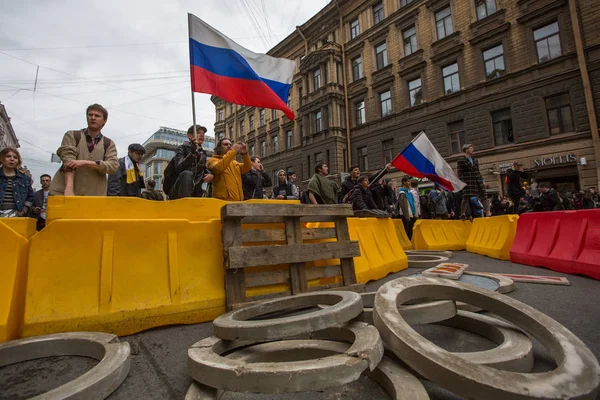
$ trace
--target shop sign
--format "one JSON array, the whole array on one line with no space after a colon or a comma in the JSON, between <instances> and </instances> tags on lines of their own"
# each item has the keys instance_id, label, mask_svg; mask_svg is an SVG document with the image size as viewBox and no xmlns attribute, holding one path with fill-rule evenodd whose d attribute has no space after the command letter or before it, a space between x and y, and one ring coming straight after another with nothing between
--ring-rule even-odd
<instances>
[{"instance_id":1,"label":"shop sign","mask_svg":"<svg viewBox=\"0 0 600 400\"><path fill-rule=\"evenodd\" d=\"M164 140L163 141L164 144L169 145L178 146L180 143L176 141L172 141Z\"/></svg>"},{"instance_id":2,"label":"shop sign","mask_svg":"<svg viewBox=\"0 0 600 400\"><path fill-rule=\"evenodd\" d=\"M534 166L539 167L557 165L573 163L577 163L577 157L573 154L568 154L564 155L554 156L534 159Z\"/></svg>"}]
</instances>

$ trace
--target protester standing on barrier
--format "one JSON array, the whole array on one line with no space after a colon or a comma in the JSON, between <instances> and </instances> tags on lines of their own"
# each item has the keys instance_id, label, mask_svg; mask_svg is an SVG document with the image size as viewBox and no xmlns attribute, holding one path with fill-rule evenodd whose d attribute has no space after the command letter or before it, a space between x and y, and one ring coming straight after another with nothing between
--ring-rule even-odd
<instances>
[{"instance_id":1,"label":"protester standing on barrier","mask_svg":"<svg viewBox=\"0 0 600 400\"><path fill-rule=\"evenodd\" d=\"M308 196L312 204L337 204L338 200L338 194L340 190L340 186L332 180L325 177L329 174L329 169L327 164L320 162L315 166L315 173L308 183Z\"/></svg>"},{"instance_id":2,"label":"protester standing on barrier","mask_svg":"<svg viewBox=\"0 0 600 400\"><path fill-rule=\"evenodd\" d=\"M18 170L22 162L20 154L16 148L6 147L0 151L0 217L26 217L34 200L34 193L31 184L31 178Z\"/></svg>"},{"instance_id":3,"label":"protester standing on barrier","mask_svg":"<svg viewBox=\"0 0 600 400\"><path fill-rule=\"evenodd\" d=\"M270 196L274 199L283 200L299 200L299 195L297 187L288 181L287 180L286 172L283 170L279 170L277 174L277 178L278 180L277 185L273 186L272 196Z\"/></svg>"},{"instance_id":4,"label":"protester standing on barrier","mask_svg":"<svg viewBox=\"0 0 600 400\"><path fill-rule=\"evenodd\" d=\"M199 125L194 126L190 126L187 132L188 141L180 145L175 151L175 155L168 164L164 171L163 190L168 195L171 200L189 197L205 197L207 194L206 186L213 180L213 176L206 166L207 162L207 155L205 151L202 147L207 129Z\"/></svg>"},{"instance_id":5,"label":"protester standing on barrier","mask_svg":"<svg viewBox=\"0 0 600 400\"><path fill-rule=\"evenodd\" d=\"M415 221L414 215L415 211L414 199L410 191L411 179L409 176L404 176L401 180L401 187L398 194L398 208L401 214L406 234L409 239L412 239L413 228Z\"/></svg>"},{"instance_id":6,"label":"protester standing on barrier","mask_svg":"<svg viewBox=\"0 0 600 400\"><path fill-rule=\"evenodd\" d=\"M128 146L128 155L118 160L119 162L119 168L116 173L108 177L108 185L107 196L141 197L141 193L145 186L142 173L139 164L145 152L145 148L140 144L135 143Z\"/></svg>"},{"instance_id":7,"label":"protester standing on barrier","mask_svg":"<svg viewBox=\"0 0 600 400\"><path fill-rule=\"evenodd\" d=\"M151 179L146 182L146 191L142 192L141 196L143 199L159 201L165 201L164 197L160 191L156 190L155 191L156 182Z\"/></svg>"},{"instance_id":8,"label":"protester standing on barrier","mask_svg":"<svg viewBox=\"0 0 600 400\"><path fill-rule=\"evenodd\" d=\"M263 189L272 186L272 181L268 173L266 173L262 164L259 156L252 156L251 159L252 165L252 169L248 172L242 175L242 185L244 196L244 200L255 199L263 199Z\"/></svg>"},{"instance_id":9,"label":"protester standing on barrier","mask_svg":"<svg viewBox=\"0 0 600 400\"><path fill-rule=\"evenodd\" d=\"M462 220L466 219L466 213L467 207L470 201L471 197L476 196L480 198L485 211L485 215L489 217L489 204L486 198L485 184L479 170L478 160L473 157L475 151L473 144L465 144L462 148L464 156L459 159L457 163L458 178L467 185L463 190L463 195L461 203L460 216Z\"/></svg>"},{"instance_id":10,"label":"protester standing on barrier","mask_svg":"<svg viewBox=\"0 0 600 400\"><path fill-rule=\"evenodd\" d=\"M376 204L373 199L372 193L369 189L369 177L365 175L361 175L357 180L357 184L351 192L351 201L354 211L365 210L377 210L378 208Z\"/></svg>"},{"instance_id":11,"label":"protester standing on barrier","mask_svg":"<svg viewBox=\"0 0 600 400\"><path fill-rule=\"evenodd\" d=\"M244 196L242 186L242 174L249 172L252 168L252 163L245 143L241 142L233 144L229 138L222 138L217 144L215 148L215 155L208 159L207 166L214 176L213 183L213 197L223 200L234 201L244 201ZM236 161L235 158L240 153L243 157L243 163Z\"/></svg>"},{"instance_id":12,"label":"protester standing on barrier","mask_svg":"<svg viewBox=\"0 0 600 400\"><path fill-rule=\"evenodd\" d=\"M45 174L40 176L40 181L42 188L36 192L35 191L32 211L32 215L37 221L36 226L36 230L39 231L45 227L46 221L46 214L47 202L49 194L49 190L51 183L51 175Z\"/></svg>"},{"instance_id":13,"label":"protester standing on barrier","mask_svg":"<svg viewBox=\"0 0 600 400\"><path fill-rule=\"evenodd\" d=\"M553 211L564 210L564 207L558 194L555 189L549 188L544 184L540 184L539 189L541 194L540 198L542 210L545 211Z\"/></svg>"},{"instance_id":14,"label":"protester standing on barrier","mask_svg":"<svg viewBox=\"0 0 600 400\"><path fill-rule=\"evenodd\" d=\"M359 166L351 166L348 170L349 176L347 176L341 185L340 196L340 203L348 202L349 198L355 187L359 184L358 180L360 176L360 170Z\"/></svg>"},{"instance_id":15,"label":"protester standing on barrier","mask_svg":"<svg viewBox=\"0 0 600 400\"><path fill-rule=\"evenodd\" d=\"M506 182L508 186L507 191L513 205L508 213L514 214L518 214L521 198L525 195L525 191L522 186L521 179L528 179L529 175L525 172L523 167L521 163L514 161L512 168L506 170Z\"/></svg>"},{"instance_id":16,"label":"protester standing on barrier","mask_svg":"<svg viewBox=\"0 0 600 400\"><path fill-rule=\"evenodd\" d=\"M57 149L57 154L61 159L63 164L52 180L50 191L50 195L79 196L105 196L107 192L107 175L115 174L119 166L116 146L112 140L104 136L101 132L107 121L108 113L106 109L98 104L93 104L87 108L86 112L88 128L81 130L67 131L63 138L61 146Z\"/></svg>"}]
</instances>

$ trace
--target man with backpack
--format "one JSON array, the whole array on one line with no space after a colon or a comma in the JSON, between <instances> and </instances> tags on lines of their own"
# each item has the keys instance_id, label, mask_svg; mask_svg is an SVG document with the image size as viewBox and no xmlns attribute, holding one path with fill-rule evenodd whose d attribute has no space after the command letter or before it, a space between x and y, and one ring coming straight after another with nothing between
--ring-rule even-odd
<instances>
[{"instance_id":1,"label":"man with backpack","mask_svg":"<svg viewBox=\"0 0 600 400\"><path fill-rule=\"evenodd\" d=\"M199 125L189 127L187 132L188 140L177 148L174 156L166 167L164 172L163 189L164 193L168 195L171 200L189 197L206 197L206 190L203 186L204 183L209 183L213 180L213 176L206 167L207 155L205 151L202 147L207 129Z\"/></svg>"},{"instance_id":2,"label":"man with backpack","mask_svg":"<svg viewBox=\"0 0 600 400\"><path fill-rule=\"evenodd\" d=\"M50 195L79 196L105 196L107 192L107 175L114 175L119 167L116 146L112 140L104 136L101 132L106 123L108 116L107 110L99 104L93 104L86 109L87 128L80 130L72 130L65 133L61 144L56 153L61 159L63 164L52 180L50 188Z\"/></svg>"}]
</instances>

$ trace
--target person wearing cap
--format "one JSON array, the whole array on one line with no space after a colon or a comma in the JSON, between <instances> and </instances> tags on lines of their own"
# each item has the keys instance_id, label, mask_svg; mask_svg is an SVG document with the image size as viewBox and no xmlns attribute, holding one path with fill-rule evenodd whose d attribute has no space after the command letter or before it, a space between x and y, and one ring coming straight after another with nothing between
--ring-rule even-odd
<instances>
[{"instance_id":1,"label":"person wearing cap","mask_svg":"<svg viewBox=\"0 0 600 400\"><path fill-rule=\"evenodd\" d=\"M505 181L507 184L507 193L513 204L511 208L509 209L509 213L514 214L518 214L521 198L525 196L525 191L522 186L521 179L528 179L529 175L525 172L521 163L516 160L513 164L512 168L506 170L506 177Z\"/></svg>"},{"instance_id":2,"label":"person wearing cap","mask_svg":"<svg viewBox=\"0 0 600 400\"><path fill-rule=\"evenodd\" d=\"M109 176L108 183L107 196L113 196L141 197L141 193L145 186L143 176L138 164L145 153L145 149L141 144L135 143L128 146L128 155L118 160L119 167L115 175Z\"/></svg>"},{"instance_id":3,"label":"person wearing cap","mask_svg":"<svg viewBox=\"0 0 600 400\"><path fill-rule=\"evenodd\" d=\"M484 208L486 216L490 216L489 205L486 194L485 185L479 169L479 165L478 160L473 157L474 151L474 146L471 144L465 144L462 148L464 155L457 162L458 178L467 185L465 187L462 191L462 198L460 210L462 220L466 219L466 214L467 208L472 197L476 196L479 197Z\"/></svg>"}]
</instances>

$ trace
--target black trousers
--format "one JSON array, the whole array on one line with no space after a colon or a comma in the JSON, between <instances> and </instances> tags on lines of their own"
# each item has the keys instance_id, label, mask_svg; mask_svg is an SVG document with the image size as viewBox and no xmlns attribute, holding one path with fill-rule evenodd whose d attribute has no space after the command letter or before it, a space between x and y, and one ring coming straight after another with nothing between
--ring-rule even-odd
<instances>
[{"instance_id":1,"label":"black trousers","mask_svg":"<svg viewBox=\"0 0 600 400\"><path fill-rule=\"evenodd\" d=\"M508 213L511 214L518 214L519 207L521 198L521 196L511 196L510 198L513 204L509 209Z\"/></svg>"},{"instance_id":2,"label":"black trousers","mask_svg":"<svg viewBox=\"0 0 600 400\"><path fill-rule=\"evenodd\" d=\"M402 218L405 231L409 240L411 240L413 235L413 228L416 221L416 217L415 219L414 217L409 220Z\"/></svg>"},{"instance_id":3,"label":"black trousers","mask_svg":"<svg viewBox=\"0 0 600 400\"><path fill-rule=\"evenodd\" d=\"M37 231L41 231L46 225L46 220L38 216L36 224L36 229Z\"/></svg>"}]
</instances>

